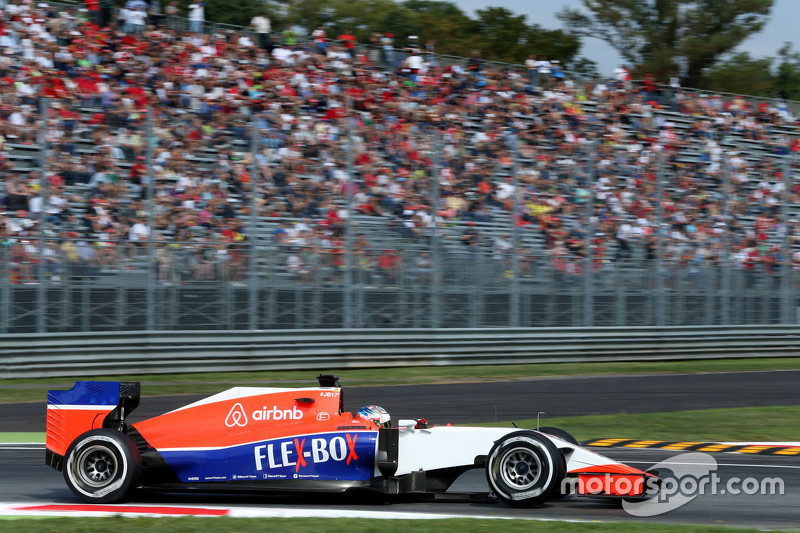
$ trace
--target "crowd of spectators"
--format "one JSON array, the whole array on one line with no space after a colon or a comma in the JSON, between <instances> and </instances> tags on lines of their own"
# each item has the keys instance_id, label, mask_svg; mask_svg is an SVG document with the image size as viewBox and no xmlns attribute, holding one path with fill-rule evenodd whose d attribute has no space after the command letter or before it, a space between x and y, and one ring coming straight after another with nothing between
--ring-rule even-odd
<instances>
[{"instance_id":1,"label":"crowd of spectators","mask_svg":"<svg viewBox=\"0 0 800 533\"><path fill-rule=\"evenodd\" d=\"M477 52L462 62L441 62L432 39L421 45L415 36L404 51L393 48L393 35L374 33L368 46L359 46L351 31L333 38L317 27L306 44L291 30L276 35L266 15L254 17L250 30L206 33L202 2L192 2L187 29L177 22L177 7L132 0L115 20L106 0L90 2L88 10L59 9L25 0L11 0L0 13L0 174L3 181L1 232L22 280L33 280L30 263L66 261L109 267L155 254L162 283L218 278L243 282L252 235L251 205L260 220L293 218L302 222L275 224L272 241L287 250L284 267L304 283L324 264L332 283L345 264L345 226L349 211L380 220L397 242L427 243L434 224L453 249L470 255L484 252L506 266L513 251L508 229L490 230L511 216L525 244L518 246L521 274L534 276L536 264L548 264L564 274L580 274L589 243L592 264L598 271L615 262L654 261L660 232L665 262L693 269L730 260L742 269L775 272L789 258L800 268L800 254L784 259L780 243L788 231L791 243L800 242L800 223L780 218L786 175L779 158L800 151L794 116L784 106L692 93L647 77L635 85L623 66L609 79L589 84L568 79L556 60L534 56L520 69L490 65ZM353 264L394 283L401 268L423 281L431 277L431 256L426 252L407 259L357 228ZM40 97L47 97L46 175L39 176L40 162L20 163L11 153L41 145ZM733 141L749 142L760 157L744 156ZM799 199L800 183L787 192L792 204ZM662 198L657 197L659 172L665 177ZM658 203L663 207L664 227L658 229ZM517 202L511 175L517 171Z\"/></svg>"}]
</instances>

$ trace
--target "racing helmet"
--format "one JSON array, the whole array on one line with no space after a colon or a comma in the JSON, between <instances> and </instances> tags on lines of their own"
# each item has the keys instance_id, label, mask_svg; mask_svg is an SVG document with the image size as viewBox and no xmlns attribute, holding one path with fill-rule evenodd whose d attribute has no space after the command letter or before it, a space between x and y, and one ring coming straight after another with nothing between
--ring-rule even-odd
<instances>
[{"instance_id":1,"label":"racing helmet","mask_svg":"<svg viewBox=\"0 0 800 533\"><path fill-rule=\"evenodd\" d=\"M358 412L357 417L374 423L380 427L387 428L391 427L391 418L388 412L382 407L374 405L361 407Z\"/></svg>"}]
</instances>

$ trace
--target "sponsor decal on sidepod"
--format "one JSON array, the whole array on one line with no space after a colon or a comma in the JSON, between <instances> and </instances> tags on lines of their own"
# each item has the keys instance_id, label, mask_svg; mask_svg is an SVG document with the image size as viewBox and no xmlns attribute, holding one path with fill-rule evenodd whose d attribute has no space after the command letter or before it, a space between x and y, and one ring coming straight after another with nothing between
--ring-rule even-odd
<instances>
[{"instance_id":1,"label":"sponsor decal on sidepod","mask_svg":"<svg viewBox=\"0 0 800 533\"><path fill-rule=\"evenodd\" d=\"M250 418L254 421L270 421L293 420L301 420L303 417L303 412L296 407L289 409L280 409L276 406L268 407L264 405L261 409L257 409L252 412ZM249 421L248 417L241 403L237 403L232 406L225 420L226 427L246 427Z\"/></svg>"},{"instance_id":2,"label":"sponsor decal on sidepod","mask_svg":"<svg viewBox=\"0 0 800 533\"><path fill-rule=\"evenodd\" d=\"M202 480L221 479L241 480L250 479L268 479L309 478L335 480L366 480L374 475L375 453L378 431L360 431L362 432L333 433L287 437L217 449L203 450L192 449L178 450L162 450L162 455L182 481L194 481L197 476Z\"/></svg>"},{"instance_id":3,"label":"sponsor decal on sidepod","mask_svg":"<svg viewBox=\"0 0 800 533\"><path fill-rule=\"evenodd\" d=\"M315 464L325 463L331 460L340 462L344 461L348 465L359 458L356 452L356 445L359 434L348 434L344 436L336 436L329 440L325 438L310 438L310 449L306 448L306 438L295 438L293 442L294 448L292 450L292 442L287 440L280 443L272 443L255 447L254 451L256 470L261 471L265 468L264 459L268 460L268 467L271 471L285 467L295 466L295 473L302 467L307 466L306 458ZM275 453L279 447L280 454Z\"/></svg>"}]
</instances>

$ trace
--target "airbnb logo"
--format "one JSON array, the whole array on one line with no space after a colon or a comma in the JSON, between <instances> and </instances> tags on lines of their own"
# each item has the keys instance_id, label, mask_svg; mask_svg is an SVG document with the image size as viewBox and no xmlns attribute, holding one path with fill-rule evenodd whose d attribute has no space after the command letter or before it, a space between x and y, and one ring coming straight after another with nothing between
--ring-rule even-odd
<instances>
[{"instance_id":1,"label":"airbnb logo","mask_svg":"<svg viewBox=\"0 0 800 533\"><path fill-rule=\"evenodd\" d=\"M228 427L233 427L235 426L244 427L248 424L248 419L243 407L241 403L237 403L233 405L233 406L227 416L224 424Z\"/></svg>"},{"instance_id":2,"label":"airbnb logo","mask_svg":"<svg viewBox=\"0 0 800 533\"><path fill-rule=\"evenodd\" d=\"M276 406L264 406L259 409L252 410L249 419L241 403L235 403L229 412L225 420L225 426L230 427L238 426L243 428L247 426L249 420L261 422L262 421L271 421L276 422L302 420L304 415L303 411L295 406L287 409L280 409Z\"/></svg>"}]
</instances>

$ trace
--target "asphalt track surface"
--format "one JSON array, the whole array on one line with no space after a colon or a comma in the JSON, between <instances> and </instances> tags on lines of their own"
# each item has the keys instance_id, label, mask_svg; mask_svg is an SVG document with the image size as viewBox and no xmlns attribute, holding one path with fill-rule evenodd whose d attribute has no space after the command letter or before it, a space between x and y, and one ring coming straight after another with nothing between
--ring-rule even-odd
<instances>
[{"instance_id":1,"label":"asphalt track surface","mask_svg":"<svg viewBox=\"0 0 800 533\"><path fill-rule=\"evenodd\" d=\"M767 477L779 477L784 483L784 495L708 494L698 495L687 504L663 514L642 518L634 518L621 508L619 502L571 496L536 508L518 509L497 502L449 501L425 501L403 500L363 505L363 496L339 497L293 497L269 495L251 496L166 494L138 494L134 503L138 505L190 504L269 508L360 510L462 515L466 518L473 516L492 516L516 518L535 518L592 521L617 521L632 520L664 523L745 526L776 529L798 528L800 524L800 462L795 458L725 454L713 454L720 482L718 487L725 487L731 478L754 478L760 481ZM54 503L70 504L81 503L67 488L61 474L44 465L44 449L19 449L25 446L18 445L11 448L0 447L0 471L4 474L0 486L0 501L43 504ZM654 463L669 458L680 462L680 454L661 450L617 450L598 450L615 459L625 461L638 468L647 468ZM467 473L458 480L452 490L488 491L482 469Z\"/></svg>"},{"instance_id":2,"label":"asphalt track surface","mask_svg":"<svg viewBox=\"0 0 800 533\"><path fill-rule=\"evenodd\" d=\"M519 420L534 418L540 411L551 417L622 413L644 413L700 409L779 405L800 405L800 370L794 371L719 373L625 376L598 376L531 379L503 382L347 388L346 378L342 380L346 410L357 410L359 406L377 404L387 409L395 419L425 417L432 423L470 423ZM0 431L43 431L45 424L45 398L40 403L0 404ZM146 419L189 403L208 395L148 397L147 386L143 384L141 404L129 418L130 422ZM615 435L598 435L595 437L611 437ZM309 385L315 384L311 375Z\"/></svg>"},{"instance_id":3,"label":"asphalt track surface","mask_svg":"<svg viewBox=\"0 0 800 533\"><path fill-rule=\"evenodd\" d=\"M590 377L524 380L514 382L358 388L345 389L346 409L373 403L385 406L396 419L425 416L433 423L508 420L536 417L536 411L545 411L549 417L626 412L637 413L712 408L773 405L800 405L799 371L712 374ZM716 470L722 487L731 479L778 477L783 481L784 494L703 494L671 512L637 520L684 524L721 524L770 528L800 528L800 458L733 454L712 454L718 465ZM531 509L518 509L491 502L441 502L395 501L388 505L363 505L355 498L305 498L278 496L237 497L147 493L139 495L138 503L159 503L228 504L237 506L356 509L469 515L613 521L633 519L617 502L571 497ZM78 499L66 488L61 474L45 466L42 447L0 446L0 502L77 503ZM42 431L44 424L44 403L0 404L0 431ZM680 453L664 450L598 449L599 453L644 469L664 459L679 457ZM147 418L193 401L201 396L149 397L144 387L142 402L130 421ZM451 491L487 491L484 473L479 470L464 474Z\"/></svg>"}]
</instances>

